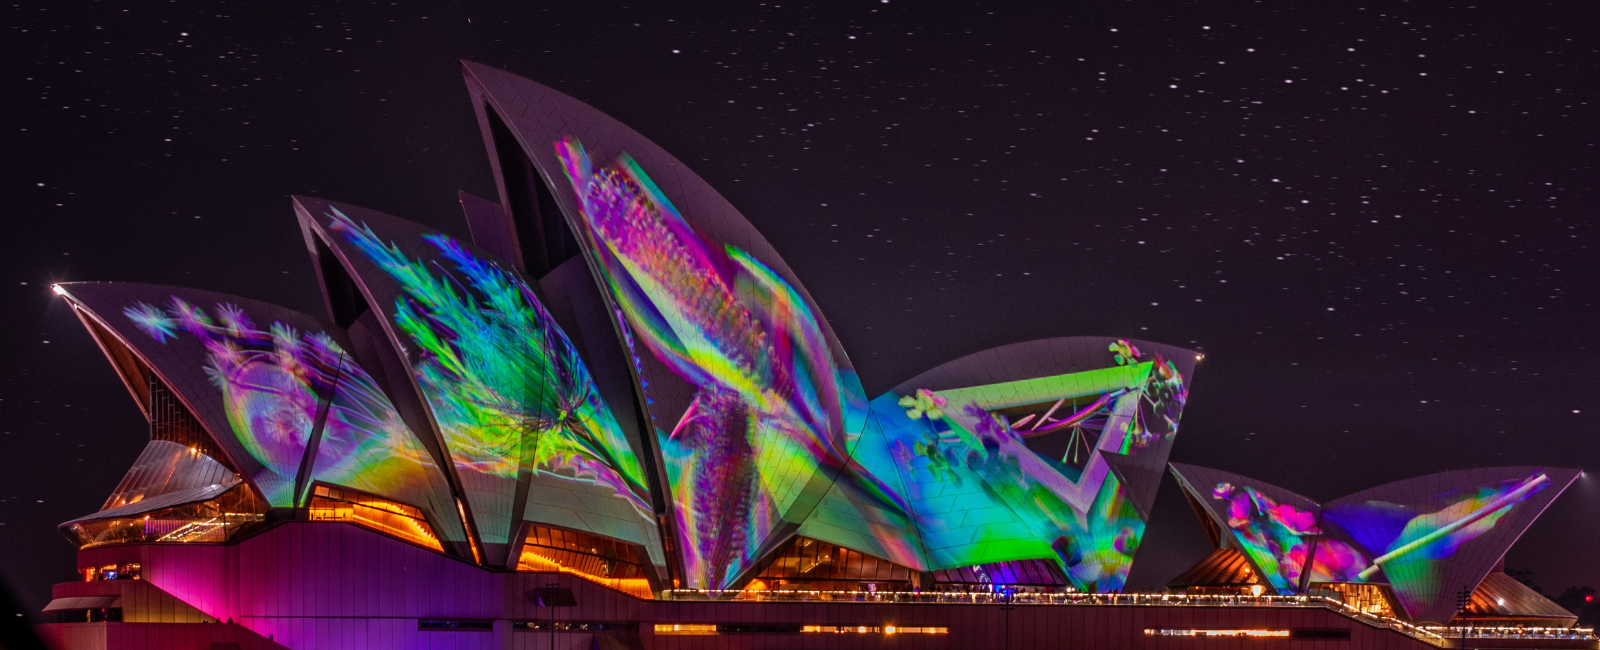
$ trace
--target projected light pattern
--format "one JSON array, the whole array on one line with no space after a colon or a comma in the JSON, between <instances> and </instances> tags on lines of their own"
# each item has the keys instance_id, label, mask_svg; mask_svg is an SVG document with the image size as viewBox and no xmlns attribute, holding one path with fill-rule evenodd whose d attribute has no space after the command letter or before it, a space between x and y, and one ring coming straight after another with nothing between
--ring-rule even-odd
<instances>
[{"instance_id":1,"label":"projected light pattern","mask_svg":"<svg viewBox=\"0 0 1600 650\"><path fill-rule=\"evenodd\" d=\"M1218 547L1240 549L1261 579L1280 594L1294 594L1332 584L1387 584L1403 610L1415 620L1443 622L1456 614L1453 598L1460 589L1473 587L1531 522L1554 495L1537 496L1553 486L1557 492L1576 477L1578 471L1513 467L1450 472L1391 483L1321 504L1283 489L1224 472L1173 464L1179 483L1227 537Z\"/></svg>"},{"instance_id":2,"label":"projected light pattern","mask_svg":"<svg viewBox=\"0 0 1600 650\"><path fill-rule=\"evenodd\" d=\"M211 313L174 295L166 309L140 301L123 311L149 337L163 344L185 334L193 337L206 348L208 376L222 394L224 411L238 441L264 468L252 479L273 507L294 506L293 485L324 399L327 411L311 478L363 490L423 506L448 508L447 491L429 454L412 435L371 377L323 331L300 331L279 321L261 330L239 306L219 302ZM459 539L459 530L447 525L440 533Z\"/></svg>"},{"instance_id":3,"label":"projected light pattern","mask_svg":"<svg viewBox=\"0 0 1600 650\"><path fill-rule=\"evenodd\" d=\"M898 471L906 484L906 498L932 565L941 568L1025 559L1054 558L1076 588L1086 591L1116 591L1123 586L1145 524L1102 452L1136 455L1174 436L1186 392L1181 375L1159 355L1149 362L1107 354L1108 368L1023 381L941 391L920 390L901 397L890 393L871 402L897 468L872 468L877 472ZM1062 431L1074 427L1097 428L1094 452L1079 467L1069 466L1027 447L1028 430L1021 430L1000 411L1044 403L1046 411L1025 417L1039 429ZM1050 418L1063 402L1080 397L1091 406Z\"/></svg>"},{"instance_id":4,"label":"projected light pattern","mask_svg":"<svg viewBox=\"0 0 1600 650\"><path fill-rule=\"evenodd\" d=\"M433 264L407 256L396 244L383 242L371 229L333 209L331 226L401 286L392 317L398 330L410 339L413 372L442 432L456 469L469 493L480 538L486 543L508 543L511 525L523 515L510 510L520 467L558 480L605 487L630 503L640 519L654 523L642 466L575 349L521 278L472 254L452 238L442 235L422 236L438 255Z\"/></svg>"},{"instance_id":5,"label":"projected light pattern","mask_svg":"<svg viewBox=\"0 0 1600 650\"><path fill-rule=\"evenodd\" d=\"M1486 532L1515 504L1549 483L1534 477L1481 489L1434 513L1417 515L1407 506L1382 502L1330 507L1325 516L1335 524L1349 523L1359 545L1378 556L1370 560L1361 551L1332 536L1324 536L1318 525L1318 513L1275 501L1252 487L1218 483L1211 496L1226 503L1227 523L1259 572L1279 594L1297 593L1308 556L1312 561L1311 582L1366 582L1377 577L1381 568L1398 590L1414 590L1422 585L1407 586L1409 582L1433 580L1434 562L1451 556L1462 544ZM1312 541L1316 543L1315 553L1310 553Z\"/></svg>"},{"instance_id":6,"label":"projected light pattern","mask_svg":"<svg viewBox=\"0 0 1600 650\"><path fill-rule=\"evenodd\" d=\"M872 405L864 400L847 399L845 413L847 423L863 423L846 432L851 456L834 483L835 497L844 503L833 503L831 508L820 507L806 524L829 523L854 533L839 539L824 539L837 544L865 549L901 566L918 570L931 569L919 538L900 472L893 459L880 420L870 412ZM820 538L835 534L825 529L811 531Z\"/></svg>"},{"instance_id":7,"label":"projected light pattern","mask_svg":"<svg viewBox=\"0 0 1600 650\"><path fill-rule=\"evenodd\" d=\"M1237 486L1227 483L1218 483L1212 490L1213 498L1226 502L1227 526L1234 531L1245 552L1253 561L1259 575L1267 580L1271 587L1282 595L1298 592L1300 578L1313 542L1320 533L1317 524L1317 514L1286 503L1278 503L1250 486Z\"/></svg>"},{"instance_id":8,"label":"projected light pattern","mask_svg":"<svg viewBox=\"0 0 1600 650\"><path fill-rule=\"evenodd\" d=\"M1361 573L1371 566L1367 556L1349 544L1330 535L1317 540L1311 563L1309 582L1343 583L1348 582L1362 582Z\"/></svg>"},{"instance_id":9,"label":"projected light pattern","mask_svg":"<svg viewBox=\"0 0 1600 650\"><path fill-rule=\"evenodd\" d=\"M1381 574L1402 598L1441 597L1437 592L1441 562L1455 554L1462 546L1491 531L1514 506L1553 484L1544 472L1536 472L1526 477L1444 494L1438 498L1442 508L1421 514L1415 506L1378 501L1328 505L1324 511L1324 518L1340 525L1360 547L1376 557L1356 575L1355 581L1375 580Z\"/></svg>"},{"instance_id":10,"label":"projected light pattern","mask_svg":"<svg viewBox=\"0 0 1600 650\"><path fill-rule=\"evenodd\" d=\"M828 479L844 464L839 373L818 320L800 294L778 274L740 248L703 241L635 163L624 154L612 167L594 168L580 144L568 138L556 146L578 202L590 248L624 322L640 344L695 390L692 402L671 431L658 431L682 549L686 588L722 589L747 570L779 521L796 504L821 497L806 488L815 478Z\"/></svg>"},{"instance_id":11,"label":"projected light pattern","mask_svg":"<svg viewBox=\"0 0 1600 650\"><path fill-rule=\"evenodd\" d=\"M747 568L808 480L835 477L848 502L874 511L858 525L834 525L873 535L873 549L909 566L943 568L1023 559L1056 558L1079 589L1106 591L1120 589L1144 529L1144 521L1102 452L1132 456L1170 443L1187 392L1176 366L1157 355L1149 361L1127 340L1108 346L1102 370L961 389L884 395L867 405L866 431L841 432L841 402L849 402L848 374L837 369L814 314L792 286L738 247L712 244L699 237L626 154L610 167L596 168L578 143L568 138L556 146L582 212L590 247L628 333L696 392L672 431L658 430L690 588L723 589ZM1040 456L1027 440L1052 435L1076 436L1084 451L1065 460ZM1039 409L1012 424L1013 411L1031 405ZM1069 399L1076 405L1055 415Z\"/></svg>"}]
</instances>

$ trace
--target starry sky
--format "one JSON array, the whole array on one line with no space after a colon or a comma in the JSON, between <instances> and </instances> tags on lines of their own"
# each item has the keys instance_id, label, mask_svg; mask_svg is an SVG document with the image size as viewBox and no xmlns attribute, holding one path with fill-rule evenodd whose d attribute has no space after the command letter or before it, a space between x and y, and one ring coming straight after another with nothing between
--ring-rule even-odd
<instances>
[{"instance_id":1,"label":"starry sky","mask_svg":"<svg viewBox=\"0 0 1600 650\"><path fill-rule=\"evenodd\" d=\"M42 609L52 583L72 580L73 550L54 525L98 509L148 438L130 395L49 285L56 280L112 280L184 285L261 299L317 314L323 307L287 195L306 194L369 207L465 236L456 190L493 197L494 185L457 64L463 58L503 68L580 98L638 130L693 167L761 229L812 292L874 395L926 368L986 347L1046 336L1115 334L1203 350L1172 460L1234 471L1325 500L1395 479L1472 466L1544 464L1600 470L1593 335L1597 309L1595 191L1600 24L1572 3L1064 3L1067 7L889 1L689 3L61 2L1 8L4 236L0 251L0 570L27 608ZM1600 479L1581 477L1508 555L1509 566L1530 568L1547 594L1600 581ZM1163 487L1129 584L1155 588L1206 554L1209 545L1170 478Z\"/></svg>"}]
</instances>

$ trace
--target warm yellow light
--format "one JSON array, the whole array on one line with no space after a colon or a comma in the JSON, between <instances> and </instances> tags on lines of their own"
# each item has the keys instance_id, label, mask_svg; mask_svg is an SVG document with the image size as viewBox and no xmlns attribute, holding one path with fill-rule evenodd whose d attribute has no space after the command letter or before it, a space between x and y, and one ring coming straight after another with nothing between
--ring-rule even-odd
<instances>
[{"instance_id":1,"label":"warm yellow light","mask_svg":"<svg viewBox=\"0 0 1600 650\"><path fill-rule=\"evenodd\" d=\"M1290 636L1289 630L1230 629L1144 629L1144 635L1150 636L1201 637L1233 637L1256 638L1282 638Z\"/></svg>"},{"instance_id":2,"label":"warm yellow light","mask_svg":"<svg viewBox=\"0 0 1600 650\"><path fill-rule=\"evenodd\" d=\"M1255 584L1250 587L1250 590L1253 596L1261 596L1264 590L1263 586L1259 584Z\"/></svg>"},{"instance_id":3,"label":"warm yellow light","mask_svg":"<svg viewBox=\"0 0 1600 650\"><path fill-rule=\"evenodd\" d=\"M911 627L889 626L877 627L871 626L803 625L800 631L807 634L819 633L838 634L872 634L881 633L886 635L893 634L948 634L948 627Z\"/></svg>"},{"instance_id":4,"label":"warm yellow light","mask_svg":"<svg viewBox=\"0 0 1600 650\"><path fill-rule=\"evenodd\" d=\"M717 633L717 626L713 624L655 624L654 631L658 634L669 635L673 634L682 635L708 635Z\"/></svg>"},{"instance_id":5,"label":"warm yellow light","mask_svg":"<svg viewBox=\"0 0 1600 650\"><path fill-rule=\"evenodd\" d=\"M536 547L528 546L519 558L518 571L527 571L559 572L576 576L641 599L653 600L656 596L645 578L614 578L594 575L562 564L552 559L540 555L534 551Z\"/></svg>"}]
</instances>

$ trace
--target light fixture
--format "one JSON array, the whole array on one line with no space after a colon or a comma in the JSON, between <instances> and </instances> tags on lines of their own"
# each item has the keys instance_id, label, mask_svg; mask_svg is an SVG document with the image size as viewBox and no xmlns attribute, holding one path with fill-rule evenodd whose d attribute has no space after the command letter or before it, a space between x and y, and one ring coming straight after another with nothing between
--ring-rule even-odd
<instances>
[{"instance_id":1,"label":"light fixture","mask_svg":"<svg viewBox=\"0 0 1600 650\"><path fill-rule=\"evenodd\" d=\"M1250 587L1251 594L1258 597L1261 596L1264 590L1263 586L1259 584L1255 584Z\"/></svg>"},{"instance_id":2,"label":"light fixture","mask_svg":"<svg viewBox=\"0 0 1600 650\"><path fill-rule=\"evenodd\" d=\"M64 296L66 292L59 284L52 284L51 288L54 294Z\"/></svg>"}]
</instances>

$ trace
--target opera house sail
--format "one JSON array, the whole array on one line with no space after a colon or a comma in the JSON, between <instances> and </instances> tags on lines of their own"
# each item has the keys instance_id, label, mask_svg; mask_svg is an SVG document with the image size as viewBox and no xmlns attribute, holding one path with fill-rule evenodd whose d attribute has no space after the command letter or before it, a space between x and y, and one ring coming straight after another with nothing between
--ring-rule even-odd
<instances>
[{"instance_id":1,"label":"opera house sail","mask_svg":"<svg viewBox=\"0 0 1600 650\"><path fill-rule=\"evenodd\" d=\"M630 546L652 588L735 590L772 567L764 561L800 540L820 542L897 567L902 581L932 587L934 573L1029 561L1037 580L1092 591L1118 591L1127 577L1181 415L1195 354L1158 344L1107 338L1050 339L995 349L952 362L870 399L827 321L782 259L727 202L653 143L573 99L501 72L466 64L503 195L498 203L463 195L473 243L371 210L302 196L293 200L329 309L322 319L238 298L178 289L109 284L59 285L110 356L145 377L125 377L143 404L157 391L194 419L212 455L191 451L228 480L192 493L145 489L180 506L211 500L225 487L254 500L251 515L212 534L314 510L318 486L382 500L395 513L376 527L484 566L516 569L531 528L570 531ZM72 525L85 531L129 513L109 510Z\"/></svg>"},{"instance_id":2,"label":"opera house sail","mask_svg":"<svg viewBox=\"0 0 1600 650\"><path fill-rule=\"evenodd\" d=\"M815 594L962 594L968 606L1012 588L1061 595L1124 592L1190 395L1198 354L1175 346L1117 337L1058 337L973 352L893 385L869 388L803 282L745 217L694 172L648 139L578 100L503 71L464 61L463 73L493 170L497 197L459 195L469 239L358 206L298 195L291 200L326 309L317 316L216 292L136 284L75 282L56 285L149 420L151 441L101 509L60 526L79 551L80 586L60 586L49 611L75 622L218 623L207 638L239 647L492 647L430 633L638 634L640 620L657 619L655 634L947 634L939 621L815 625L785 620L758 624L683 622L669 604ZM1218 471L1174 468L1217 543L1247 558L1235 566L1280 594L1305 594L1322 583L1386 584L1416 620L1439 620L1452 589L1482 581L1487 566L1575 476L1561 469L1486 470L1454 481L1455 492L1424 494L1400 483L1325 504ZM164 602L160 620L128 604Z\"/></svg>"},{"instance_id":3,"label":"opera house sail","mask_svg":"<svg viewBox=\"0 0 1600 650\"><path fill-rule=\"evenodd\" d=\"M1235 474L1175 463L1170 467L1217 548L1242 554L1259 583L1280 594L1301 594L1327 590L1380 594L1381 607L1402 612L1408 619L1443 623L1451 620L1463 606L1458 597L1478 591L1514 542L1580 474L1578 470L1534 467L1510 467L1455 471L1393 482L1320 504L1287 490ZM1546 599L1522 586L1522 599L1537 606ZM1574 618L1557 607L1555 613L1534 613L1524 617Z\"/></svg>"}]
</instances>

